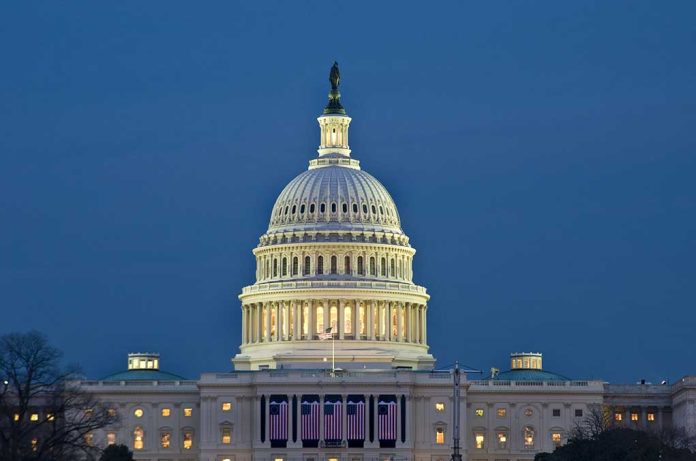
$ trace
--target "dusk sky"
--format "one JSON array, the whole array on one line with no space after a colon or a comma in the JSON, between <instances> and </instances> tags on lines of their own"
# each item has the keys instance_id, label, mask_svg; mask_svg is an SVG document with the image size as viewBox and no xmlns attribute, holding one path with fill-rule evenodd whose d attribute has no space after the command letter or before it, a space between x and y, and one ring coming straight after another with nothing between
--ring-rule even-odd
<instances>
[{"instance_id":1,"label":"dusk sky","mask_svg":"<svg viewBox=\"0 0 696 461\"><path fill-rule=\"evenodd\" d=\"M274 200L287 183L306 168L320 141L317 118L327 101L329 68L335 59L340 63L342 103L352 118L350 142L354 157L391 192L415 250L414 281L429 289L428 340L440 368L459 362L478 369L508 368L510 351L543 351L545 368L573 378L599 378L614 382L674 380L696 371L696 3L692 1L280 2L147 2L4 2L0 7L0 334L37 328L91 379L125 369L127 352L160 351L163 369L195 379L204 371L228 371L241 339L239 291L254 282L255 262L251 251L267 227Z\"/></svg>"}]
</instances>

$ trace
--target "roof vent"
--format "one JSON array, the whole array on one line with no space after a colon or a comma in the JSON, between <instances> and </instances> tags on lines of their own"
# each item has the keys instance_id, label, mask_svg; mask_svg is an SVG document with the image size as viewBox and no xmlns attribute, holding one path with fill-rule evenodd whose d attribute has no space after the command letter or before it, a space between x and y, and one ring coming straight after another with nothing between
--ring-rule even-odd
<instances>
[{"instance_id":1,"label":"roof vent","mask_svg":"<svg viewBox=\"0 0 696 461\"><path fill-rule=\"evenodd\" d=\"M128 370L159 370L159 353L128 353Z\"/></svg>"}]
</instances>

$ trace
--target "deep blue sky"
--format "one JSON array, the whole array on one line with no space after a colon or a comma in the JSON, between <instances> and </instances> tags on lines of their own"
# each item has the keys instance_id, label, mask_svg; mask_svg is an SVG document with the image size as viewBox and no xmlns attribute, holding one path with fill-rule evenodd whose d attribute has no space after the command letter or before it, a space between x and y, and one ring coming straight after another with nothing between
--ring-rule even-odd
<instances>
[{"instance_id":1,"label":"deep blue sky","mask_svg":"<svg viewBox=\"0 0 696 461\"><path fill-rule=\"evenodd\" d=\"M253 248L266 227L275 196L316 154L318 127L315 120L326 102L328 69L335 58L341 65L343 103L352 117L351 146L355 157L391 191L415 249L415 280L432 294L428 321L431 350L443 366L458 360L475 368L507 367L510 351L544 351L545 368L573 377L628 382L696 375L696 58L696 2L553 2L284 2L257 4L253 2L7 2L0 5L0 333L34 328L42 331L92 378L125 368L127 351L160 351L164 368L193 378L203 371L227 371L240 339L238 292L254 278Z\"/></svg>"}]
</instances>

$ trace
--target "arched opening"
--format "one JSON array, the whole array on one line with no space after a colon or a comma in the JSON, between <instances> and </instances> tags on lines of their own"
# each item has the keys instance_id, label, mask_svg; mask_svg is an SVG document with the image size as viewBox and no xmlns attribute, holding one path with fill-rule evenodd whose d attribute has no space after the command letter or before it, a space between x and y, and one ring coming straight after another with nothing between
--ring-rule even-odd
<instances>
[{"instance_id":1,"label":"arched opening","mask_svg":"<svg viewBox=\"0 0 696 461\"><path fill-rule=\"evenodd\" d=\"M370 269L369 267L370 273L370 275L375 276L377 275L376 270L376 262L374 257L370 257L370 263L369 261Z\"/></svg>"},{"instance_id":2,"label":"arched opening","mask_svg":"<svg viewBox=\"0 0 696 461\"><path fill-rule=\"evenodd\" d=\"M292 275L294 276L298 275L299 266L299 262L298 257L293 257L292 270Z\"/></svg>"},{"instance_id":3,"label":"arched opening","mask_svg":"<svg viewBox=\"0 0 696 461\"><path fill-rule=\"evenodd\" d=\"M310 274L311 264L311 258L308 256L307 255L304 259L304 268L303 273L304 275L308 275Z\"/></svg>"},{"instance_id":4,"label":"arched opening","mask_svg":"<svg viewBox=\"0 0 696 461\"><path fill-rule=\"evenodd\" d=\"M358 268L357 266L358 271L358 275L364 275L364 266L363 257L358 255L357 262Z\"/></svg>"},{"instance_id":5,"label":"arched opening","mask_svg":"<svg viewBox=\"0 0 696 461\"><path fill-rule=\"evenodd\" d=\"M322 275L324 271L323 260L323 256L318 256L317 261L317 273L318 275Z\"/></svg>"},{"instance_id":6,"label":"arched opening","mask_svg":"<svg viewBox=\"0 0 696 461\"><path fill-rule=\"evenodd\" d=\"M350 256L345 256L344 261L344 273L347 274L351 274L351 260Z\"/></svg>"},{"instance_id":7,"label":"arched opening","mask_svg":"<svg viewBox=\"0 0 696 461\"><path fill-rule=\"evenodd\" d=\"M279 260L275 259L273 261L273 277L277 277L278 273L278 261Z\"/></svg>"},{"instance_id":8,"label":"arched opening","mask_svg":"<svg viewBox=\"0 0 696 461\"><path fill-rule=\"evenodd\" d=\"M284 257L282 259L282 276L287 276L287 259L288 258Z\"/></svg>"},{"instance_id":9,"label":"arched opening","mask_svg":"<svg viewBox=\"0 0 696 461\"><path fill-rule=\"evenodd\" d=\"M331 256L330 265L330 273L333 274L337 274L337 258L334 254L334 256Z\"/></svg>"},{"instance_id":10,"label":"arched opening","mask_svg":"<svg viewBox=\"0 0 696 461\"><path fill-rule=\"evenodd\" d=\"M381 274L382 276L386 276L387 267L386 258L381 258Z\"/></svg>"}]
</instances>

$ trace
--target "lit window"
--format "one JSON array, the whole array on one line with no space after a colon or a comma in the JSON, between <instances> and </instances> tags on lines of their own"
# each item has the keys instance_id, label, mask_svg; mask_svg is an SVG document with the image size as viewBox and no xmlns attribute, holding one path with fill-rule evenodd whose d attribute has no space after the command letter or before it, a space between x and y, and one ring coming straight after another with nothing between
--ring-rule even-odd
<instances>
[{"instance_id":1,"label":"lit window","mask_svg":"<svg viewBox=\"0 0 696 461\"><path fill-rule=\"evenodd\" d=\"M638 412L633 412L633 410L630 414L630 417L631 421L636 422L639 420L639 416Z\"/></svg>"},{"instance_id":2,"label":"lit window","mask_svg":"<svg viewBox=\"0 0 696 461\"><path fill-rule=\"evenodd\" d=\"M224 444L230 444L231 442L231 428L227 427L223 427L222 430L221 442Z\"/></svg>"},{"instance_id":3,"label":"lit window","mask_svg":"<svg viewBox=\"0 0 696 461\"><path fill-rule=\"evenodd\" d=\"M485 446L485 438L483 433L475 433L475 447L478 449L483 449Z\"/></svg>"},{"instance_id":4,"label":"lit window","mask_svg":"<svg viewBox=\"0 0 696 461\"><path fill-rule=\"evenodd\" d=\"M134 450L142 450L144 446L144 433L143 429L139 426L136 426L136 427L133 432L133 446Z\"/></svg>"},{"instance_id":5,"label":"lit window","mask_svg":"<svg viewBox=\"0 0 696 461\"><path fill-rule=\"evenodd\" d=\"M524 441L524 447L527 448L533 448L534 446L534 430L533 428L529 426L525 426L524 431L523 437Z\"/></svg>"},{"instance_id":6,"label":"lit window","mask_svg":"<svg viewBox=\"0 0 696 461\"><path fill-rule=\"evenodd\" d=\"M113 417L115 417L117 414L117 410L114 408L110 408L107 410L108 416Z\"/></svg>"},{"instance_id":7,"label":"lit window","mask_svg":"<svg viewBox=\"0 0 696 461\"><path fill-rule=\"evenodd\" d=\"M506 409L504 408L498 408L497 411L497 416L500 417L505 417L506 415Z\"/></svg>"},{"instance_id":8,"label":"lit window","mask_svg":"<svg viewBox=\"0 0 696 461\"><path fill-rule=\"evenodd\" d=\"M443 428L437 428L436 431L436 436L435 443L438 444L444 444L445 441L444 430Z\"/></svg>"},{"instance_id":9,"label":"lit window","mask_svg":"<svg viewBox=\"0 0 696 461\"><path fill-rule=\"evenodd\" d=\"M437 402L435 405L435 407L436 411L441 412L443 412L445 409L445 404L442 402Z\"/></svg>"},{"instance_id":10,"label":"lit window","mask_svg":"<svg viewBox=\"0 0 696 461\"><path fill-rule=\"evenodd\" d=\"M32 413L30 416L30 421L35 422L37 422L39 419L39 414L37 413Z\"/></svg>"},{"instance_id":11,"label":"lit window","mask_svg":"<svg viewBox=\"0 0 696 461\"><path fill-rule=\"evenodd\" d=\"M559 447L561 445L562 439L561 434L558 432L553 432L551 435L552 440L553 444L555 447Z\"/></svg>"},{"instance_id":12,"label":"lit window","mask_svg":"<svg viewBox=\"0 0 696 461\"><path fill-rule=\"evenodd\" d=\"M162 408L161 411L161 416L164 417L169 417L171 414L171 409L169 408Z\"/></svg>"},{"instance_id":13,"label":"lit window","mask_svg":"<svg viewBox=\"0 0 696 461\"><path fill-rule=\"evenodd\" d=\"M93 435L92 433L88 433L84 435L85 444L88 446L92 446L93 444Z\"/></svg>"},{"instance_id":14,"label":"lit window","mask_svg":"<svg viewBox=\"0 0 696 461\"><path fill-rule=\"evenodd\" d=\"M32 438L31 443L32 451L35 452L37 451L38 447L38 439L36 438Z\"/></svg>"},{"instance_id":15,"label":"lit window","mask_svg":"<svg viewBox=\"0 0 696 461\"><path fill-rule=\"evenodd\" d=\"M116 433L112 432L108 432L110 433L107 433L107 443L108 445L112 445L116 443Z\"/></svg>"},{"instance_id":16,"label":"lit window","mask_svg":"<svg viewBox=\"0 0 696 461\"><path fill-rule=\"evenodd\" d=\"M222 405L222 411L230 411L232 406L230 402L223 402Z\"/></svg>"},{"instance_id":17,"label":"lit window","mask_svg":"<svg viewBox=\"0 0 696 461\"><path fill-rule=\"evenodd\" d=\"M13 416L13 421L17 422L18 420L19 422L20 417L21 416L17 413L16 412Z\"/></svg>"},{"instance_id":18,"label":"lit window","mask_svg":"<svg viewBox=\"0 0 696 461\"><path fill-rule=\"evenodd\" d=\"M170 446L171 440L171 436L170 432L162 432L161 435L160 439L160 443L162 448L169 448Z\"/></svg>"},{"instance_id":19,"label":"lit window","mask_svg":"<svg viewBox=\"0 0 696 461\"><path fill-rule=\"evenodd\" d=\"M533 415L533 410L530 408L526 408L524 412L525 416L530 417Z\"/></svg>"},{"instance_id":20,"label":"lit window","mask_svg":"<svg viewBox=\"0 0 696 461\"><path fill-rule=\"evenodd\" d=\"M560 417L561 410L559 409L553 409L552 412L553 417Z\"/></svg>"},{"instance_id":21,"label":"lit window","mask_svg":"<svg viewBox=\"0 0 696 461\"><path fill-rule=\"evenodd\" d=\"M647 421L652 422L656 421L655 420L655 413L653 412L648 412L647 415Z\"/></svg>"},{"instance_id":22,"label":"lit window","mask_svg":"<svg viewBox=\"0 0 696 461\"><path fill-rule=\"evenodd\" d=\"M506 449L507 445L507 433L505 432L497 432L497 436L498 446L499 449Z\"/></svg>"},{"instance_id":23,"label":"lit window","mask_svg":"<svg viewBox=\"0 0 696 461\"><path fill-rule=\"evenodd\" d=\"M133 413L136 418L140 418L142 417L144 413L142 409L140 408L138 408L134 410L134 413Z\"/></svg>"},{"instance_id":24,"label":"lit window","mask_svg":"<svg viewBox=\"0 0 696 461\"><path fill-rule=\"evenodd\" d=\"M49 412L46 416L47 421L54 421L55 419L55 418L54 414L50 413Z\"/></svg>"},{"instance_id":25,"label":"lit window","mask_svg":"<svg viewBox=\"0 0 696 461\"><path fill-rule=\"evenodd\" d=\"M622 412L618 411L615 411L614 414L614 420L618 422L620 422L623 420L623 416Z\"/></svg>"},{"instance_id":26,"label":"lit window","mask_svg":"<svg viewBox=\"0 0 696 461\"><path fill-rule=\"evenodd\" d=\"M93 414L93 409L86 409L84 413L86 418L91 418Z\"/></svg>"},{"instance_id":27,"label":"lit window","mask_svg":"<svg viewBox=\"0 0 696 461\"><path fill-rule=\"evenodd\" d=\"M274 461L284 461L284 458L280 457L276 457L275 456Z\"/></svg>"},{"instance_id":28,"label":"lit window","mask_svg":"<svg viewBox=\"0 0 696 461\"><path fill-rule=\"evenodd\" d=\"M482 408L479 408L475 409L475 415L479 417L483 417L484 415L484 410Z\"/></svg>"},{"instance_id":29,"label":"lit window","mask_svg":"<svg viewBox=\"0 0 696 461\"><path fill-rule=\"evenodd\" d=\"M191 417L192 415L192 408L184 408L183 410L185 418L186 417Z\"/></svg>"},{"instance_id":30,"label":"lit window","mask_svg":"<svg viewBox=\"0 0 696 461\"><path fill-rule=\"evenodd\" d=\"M183 448L187 450L191 449L193 444L193 436L192 432L184 432L183 439Z\"/></svg>"}]
</instances>

